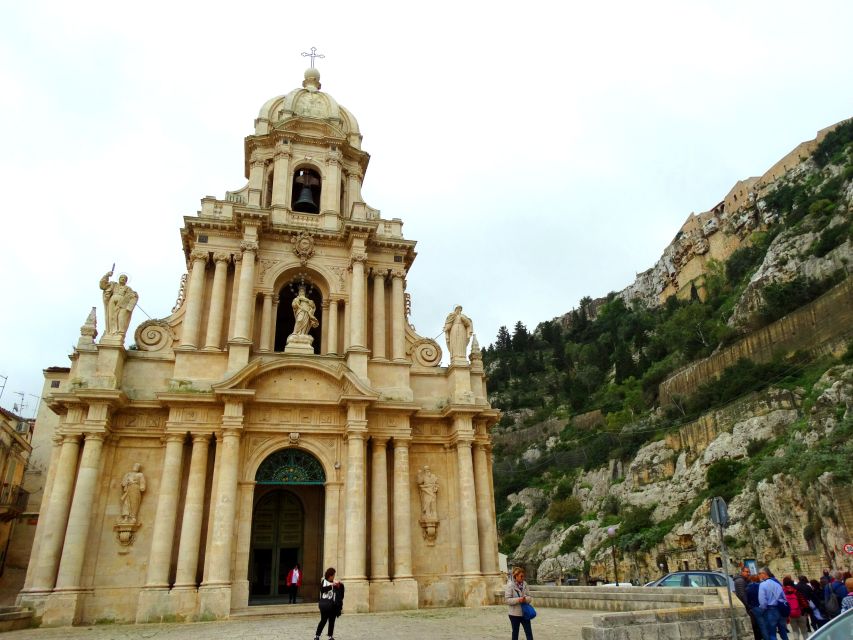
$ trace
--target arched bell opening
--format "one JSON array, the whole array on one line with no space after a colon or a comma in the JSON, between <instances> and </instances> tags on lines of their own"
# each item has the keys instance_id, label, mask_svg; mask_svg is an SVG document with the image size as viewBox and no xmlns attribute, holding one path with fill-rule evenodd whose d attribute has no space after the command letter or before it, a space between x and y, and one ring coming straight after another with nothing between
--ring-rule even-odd
<instances>
[{"instance_id":1,"label":"arched bell opening","mask_svg":"<svg viewBox=\"0 0 853 640\"><path fill-rule=\"evenodd\" d=\"M281 288L278 294L278 301L275 330L274 351L280 352L285 350L287 339L296 330L297 315L300 315L300 332L304 331L313 338L312 347L315 354L321 354L321 329L323 321L323 297L320 288L302 276L297 276ZM306 322L304 318L306 314L313 315L316 323L309 317ZM313 303L313 308L306 302L304 298ZM300 297L300 290L304 290L304 297Z\"/></svg>"},{"instance_id":2,"label":"arched bell opening","mask_svg":"<svg viewBox=\"0 0 853 640\"><path fill-rule=\"evenodd\" d=\"M316 601L319 595L319 579L322 574L324 512L325 508L325 474L319 461L304 450L288 448L276 451L261 463L255 477L256 484L252 520L252 530L248 569L250 605L284 602L288 600L287 576L297 562L302 572L302 587L298 588L297 601Z\"/></svg>"},{"instance_id":3,"label":"arched bell opening","mask_svg":"<svg viewBox=\"0 0 853 640\"><path fill-rule=\"evenodd\" d=\"M322 184L321 175L312 169L306 168L296 169L293 178L293 184L291 196L291 207L294 211L306 213L319 213L320 207L320 199Z\"/></svg>"}]
</instances>

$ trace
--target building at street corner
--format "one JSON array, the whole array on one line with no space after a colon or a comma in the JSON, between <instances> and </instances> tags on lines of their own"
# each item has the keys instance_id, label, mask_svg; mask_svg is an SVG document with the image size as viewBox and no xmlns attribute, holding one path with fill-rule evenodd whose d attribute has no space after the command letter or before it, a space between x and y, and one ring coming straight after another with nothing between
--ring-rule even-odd
<instances>
[{"instance_id":1,"label":"building at street corner","mask_svg":"<svg viewBox=\"0 0 853 640\"><path fill-rule=\"evenodd\" d=\"M265 102L245 143L246 186L221 198L205 197L198 215L185 217L181 237L188 273L172 316L140 324L128 349L124 343L137 300L146 294L112 271L92 281L92 301L102 299L83 324L69 371L45 386L52 413L35 427L55 432L26 582L17 603L33 607L44 625L224 618L255 605L287 602L286 574L298 562L304 574L299 598L315 603L324 568L335 567L346 585L345 611L366 611L488 604L500 584L489 434L499 415L488 405L481 357L470 319L449 301L445 333L449 366L441 367L442 349L435 341L418 335L408 321L407 274L415 258L415 242L404 238L400 219L386 219L362 200L361 187L369 159L355 117L321 89L319 71L311 68L300 88Z\"/></svg>"}]
</instances>

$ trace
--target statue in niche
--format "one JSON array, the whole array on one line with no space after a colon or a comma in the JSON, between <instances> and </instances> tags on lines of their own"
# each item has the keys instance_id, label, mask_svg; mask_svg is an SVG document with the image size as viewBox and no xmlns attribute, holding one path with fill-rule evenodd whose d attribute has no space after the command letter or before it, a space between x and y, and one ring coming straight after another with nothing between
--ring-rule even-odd
<instances>
[{"instance_id":1,"label":"statue in niche","mask_svg":"<svg viewBox=\"0 0 853 640\"><path fill-rule=\"evenodd\" d=\"M300 285L297 296L293 300L292 305L295 321L293 335L308 335L310 329L316 328L320 323L315 316L316 306L314 302L306 296L306 289L304 285Z\"/></svg>"},{"instance_id":2,"label":"statue in niche","mask_svg":"<svg viewBox=\"0 0 853 640\"><path fill-rule=\"evenodd\" d=\"M136 523L142 496L146 489L146 482L139 463L135 463L130 471L125 474L122 480L121 486L122 490L121 499L121 521L128 523Z\"/></svg>"},{"instance_id":3,"label":"statue in niche","mask_svg":"<svg viewBox=\"0 0 853 640\"><path fill-rule=\"evenodd\" d=\"M132 312L138 302L138 295L127 283L128 277L124 274L120 275L118 282L109 280L113 274L114 264L111 270L101 278L99 286L103 291L103 297L105 312L105 336L124 336L128 329Z\"/></svg>"},{"instance_id":4,"label":"statue in niche","mask_svg":"<svg viewBox=\"0 0 853 640\"><path fill-rule=\"evenodd\" d=\"M473 324L471 320L462 313L462 306L457 305L452 313L447 316L444 326L445 337L452 363L460 360L465 361L466 357L468 344L473 334Z\"/></svg>"},{"instance_id":5,"label":"statue in niche","mask_svg":"<svg viewBox=\"0 0 853 640\"><path fill-rule=\"evenodd\" d=\"M421 515L424 520L438 520L437 512L436 499L439 486L439 481L437 476L431 471L429 466L424 466L417 474L418 485L420 490L421 504Z\"/></svg>"}]
</instances>

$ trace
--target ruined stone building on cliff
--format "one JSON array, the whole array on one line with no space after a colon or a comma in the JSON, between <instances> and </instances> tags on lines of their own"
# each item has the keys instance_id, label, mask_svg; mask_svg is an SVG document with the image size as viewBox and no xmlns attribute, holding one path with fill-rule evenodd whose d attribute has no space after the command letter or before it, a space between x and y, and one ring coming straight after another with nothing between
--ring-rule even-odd
<instances>
[{"instance_id":1,"label":"ruined stone building on cliff","mask_svg":"<svg viewBox=\"0 0 853 640\"><path fill-rule=\"evenodd\" d=\"M93 275L93 302L103 298L83 324L68 373L52 373L45 389L50 410L42 413L36 428L51 432L49 463L26 580L17 602L34 607L44 624L63 625L106 619L128 621L223 618L252 605L278 602L286 595L285 577L295 562L303 568L302 598L315 601L324 568L334 566L347 585L345 609L353 611L487 604L500 583L491 465L490 429L500 416L488 404L482 362L471 322L458 307L447 318L449 365L441 367L442 349L434 340L419 336L409 323L405 280L415 258L415 242L403 237L401 220L384 218L361 199L361 187L369 159L355 117L321 89L319 71L308 69L302 87L265 102L245 143L246 186L221 198L205 197L199 214L185 217L181 236L188 272L178 303L169 318L144 321L127 337L137 299L145 297L126 276Z\"/></svg>"}]
</instances>

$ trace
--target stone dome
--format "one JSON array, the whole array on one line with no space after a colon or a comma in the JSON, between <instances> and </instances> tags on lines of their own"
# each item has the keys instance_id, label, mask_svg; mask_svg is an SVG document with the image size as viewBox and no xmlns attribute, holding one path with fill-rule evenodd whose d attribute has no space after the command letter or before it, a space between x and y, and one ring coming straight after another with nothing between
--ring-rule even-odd
<instances>
[{"instance_id":1,"label":"stone dome","mask_svg":"<svg viewBox=\"0 0 853 640\"><path fill-rule=\"evenodd\" d=\"M321 91L320 72L315 67L305 70L302 88L295 89L285 95L281 95L268 100L261 108L255 123L255 135L265 135L280 127L290 120L295 119L319 120L327 123L342 133L353 147L360 148L361 136L357 121L350 111L342 106L329 94Z\"/></svg>"}]
</instances>

